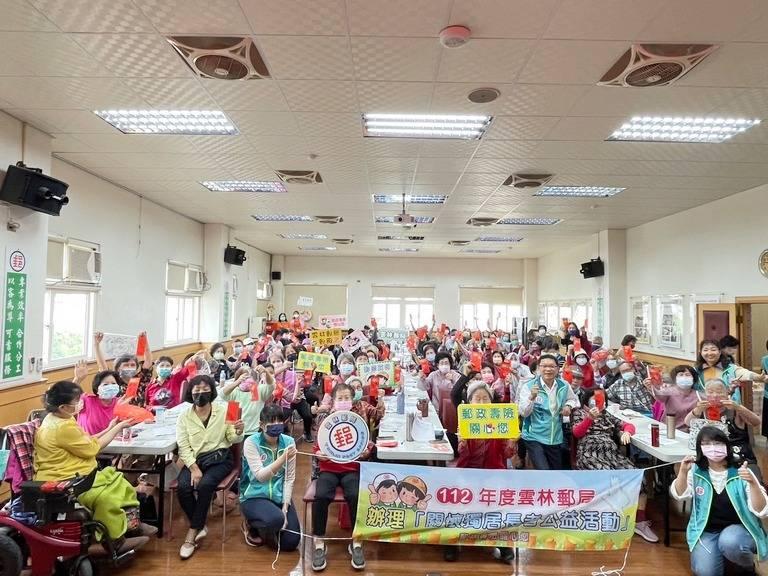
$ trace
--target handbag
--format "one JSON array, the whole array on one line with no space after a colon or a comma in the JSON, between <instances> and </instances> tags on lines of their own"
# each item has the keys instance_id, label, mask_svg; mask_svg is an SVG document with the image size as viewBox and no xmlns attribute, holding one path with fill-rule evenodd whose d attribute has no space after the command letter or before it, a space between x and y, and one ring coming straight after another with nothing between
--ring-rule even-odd
<instances>
[{"instance_id":1,"label":"handbag","mask_svg":"<svg viewBox=\"0 0 768 576\"><path fill-rule=\"evenodd\" d=\"M212 467L226 461L230 453L229 449L222 448L222 449L215 450L199 454L196 460L198 466L202 472L205 472Z\"/></svg>"}]
</instances>

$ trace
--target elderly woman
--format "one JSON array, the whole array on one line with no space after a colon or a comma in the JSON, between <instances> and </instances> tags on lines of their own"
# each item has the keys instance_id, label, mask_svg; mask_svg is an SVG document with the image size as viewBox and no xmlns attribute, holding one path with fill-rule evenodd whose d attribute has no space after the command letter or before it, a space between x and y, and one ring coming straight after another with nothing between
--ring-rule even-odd
<instances>
[{"instance_id":1,"label":"elderly woman","mask_svg":"<svg viewBox=\"0 0 768 576\"><path fill-rule=\"evenodd\" d=\"M125 509L139 506L133 486L111 466L98 471L96 456L105 447L125 428L130 426L133 422L112 420L104 431L94 436L89 436L78 426L76 419L83 405L83 389L71 381L60 381L50 387L45 395L45 407L48 412L35 435L34 448L34 481L61 481L80 476L93 476L93 486L77 498L79 502L91 510L94 519L104 524L115 549L119 552L133 549L147 542L148 537L126 538L128 523Z\"/></svg>"},{"instance_id":2,"label":"elderly woman","mask_svg":"<svg viewBox=\"0 0 768 576\"><path fill-rule=\"evenodd\" d=\"M207 536L206 521L212 498L219 484L233 469L233 461L230 448L233 443L242 442L244 423L240 420L233 424L226 422L227 405L219 402L215 403L216 387L212 377L200 374L190 380L185 400L194 405L179 416L177 423L177 439L180 461L184 466L178 477L178 499L190 523L186 538L180 549L181 559L188 559L194 554L198 542Z\"/></svg>"},{"instance_id":3,"label":"elderly woman","mask_svg":"<svg viewBox=\"0 0 768 576\"><path fill-rule=\"evenodd\" d=\"M741 396L740 383L747 381L757 381L764 382L768 381L768 375L759 375L732 362L731 358L722 349L718 341L711 340L703 340L699 346L699 355L697 360L696 369L699 376L694 388L698 390L703 389L705 383L711 379L718 378L722 380L728 388L734 402L741 404Z\"/></svg>"}]
</instances>

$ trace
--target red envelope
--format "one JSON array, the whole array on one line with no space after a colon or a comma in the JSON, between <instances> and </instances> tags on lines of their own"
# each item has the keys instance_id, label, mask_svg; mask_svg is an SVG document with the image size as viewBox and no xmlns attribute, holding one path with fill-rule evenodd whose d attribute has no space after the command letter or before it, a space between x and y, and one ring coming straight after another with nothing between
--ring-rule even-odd
<instances>
[{"instance_id":1,"label":"red envelope","mask_svg":"<svg viewBox=\"0 0 768 576\"><path fill-rule=\"evenodd\" d=\"M331 394L333 387L333 377L329 375L323 376L324 392L326 394Z\"/></svg>"},{"instance_id":2,"label":"red envelope","mask_svg":"<svg viewBox=\"0 0 768 576\"><path fill-rule=\"evenodd\" d=\"M473 331L472 333L472 337L474 341L480 342L481 340L481 332L479 331Z\"/></svg>"},{"instance_id":3,"label":"red envelope","mask_svg":"<svg viewBox=\"0 0 768 576\"><path fill-rule=\"evenodd\" d=\"M196 364L194 360L189 360L185 366L187 368L188 372L188 378L190 379L194 377L197 373L197 368Z\"/></svg>"},{"instance_id":4,"label":"red envelope","mask_svg":"<svg viewBox=\"0 0 768 576\"><path fill-rule=\"evenodd\" d=\"M508 361L504 361L498 368L499 376L502 380L506 379L509 374L511 370L511 363Z\"/></svg>"},{"instance_id":5,"label":"red envelope","mask_svg":"<svg viewBox=\"0 0 768 576\"><path fill-rule=\"evenodd\" d=\"M146 409L138 406L124 403L117 403L114 409L114 416L120 420L130 420L138 423L141 422L150 422L154 421L154 415Z\"/></svg>"},{"instance_id":6,"label":"red envelope","mask_svg":"<svg viewBox=\"0 0 768 576\"><path fill-rule=\"evenodd\" d=\"M428 360L424 359L422 360L421 361L421 365L422 371L425 376L429 375L430 371L430 365Z\"/></svg>"},{"instance_id":7,"label":"red envelope","mask_svg":"<svg viewBox=\"0 0 768 576\"><path fill-rule=\"evenodd\" d=\"M259 401L260 397L259 398L258 383L254 382L251 387L251 401Z\"/></svg>"},{"instance_id":8,"label":"red envelope","mask_svg":"<svg viewBox=\"0 0 768 576\"><path fill-rule=\"evenodd\" d=\"M396 365L394 369L394 375L395 380L398 385L401 379L402 371L402 370L400 365Z\"/></svg>"},{"instance_id":9,"label":"red envelope","mask_svg":"<svg viewBox=\"0 0 768 576\"><path fill-rule=\"evenodd\" d=\"M303 374L303 377L304 387L310 386L312 382L313 371L311 370L305 370Z\"/></svg>"},{"instance_id":10,"label":"red envelope","mask_svg":"<svg viewBox=\"0 0 768 576\"><path fill-rule=\"evenodd\" d=\"M369 398L374 399L378 398L379 384L379 376L372 376L369 381Z\"/></svg>"},{"instance_id":11,"label":"red envelope","mask_svg":"<svg viewBox=\"0 0 768 576\"><path fill-rule=\"evenodd\" d=\"M227 406L226 423L232 424L240 420L241 414L241 408L238 402L234 401L228 401Z\"/></svg>"},{"instance_id":12,"label":"red envelope","mask_svg":"<svg viewBox=\"0 0 768 576\"><path fill-rule=\"evenodd\" d=\"M145 355L148 343L146 334L143 333L138 336L136 354L137 357L142 357Z\"/></svg>"},{"instance_id":13,"label":"red envelope","mask_svg":"<svg viewBox=\"0 0 768 576\"><path fill-rule=\"evenodd\" d=\"M595 405L598 409L602 411L605 407L605 393L603 389L599 389L594 392Z\"/></svg>"},{"instance_id":14,"label":"red envelope","mask_svg":"<svg viewBox=\"0 0 768 576\"><path fill-rule=\"evenodd\" d=\"M420 340L424 340L426 337L427 333L427 329L426 327L422 327L417 329L417 335L419 339Z\"/></svg>"},{"instance_id":15,"label":"red envelope","mask_svg":"<svg viewBox=\"0 0 768 576\"><path fill-rule=\"evenodd\" d=\"M575 339L572 341L574 352L582 351L582 347L580 339Z\"/></svg>"},{"instance_id":16,"label":"red envelope","mask_svg":"<svg viewBox=\"0 0 768 576\"><path fill-rule=\"evenodd\" d=\"M138 389L140 382L140 378L131 378L127 386L126 391L123 398L131 399L135 398L138 394Z\"/></svg>"},{"instance_id":17,"label":"red envelope","mask_svg":"<svg viewBox=\"0 0 768 576\"><path fill-rule=\"evenodd\" d=\"M491 336L489 340L489 344L490 350L495 351L497 347L497 340L495 336Z\"/></svg>"},{"instance_id":18,"label":"red envelope","mask_svg":"<svg viewBox=\"0 0 768 576\"><path fill-rule=\"evenodd\" d=\"M479 372L482 367L482 353L476 351L471 353L470 359L473 370Z\"/></svg>"},{"instance_id":19,"label":"red envelope","mask_svg":"<svg viewBox=\"0 0 768 576\"><path fill-rule=\"evenodd\" d=\"M623 346L623 352L625 360L629 362L634 362L634 355L632 347L627 345L628 346Z\"/></svg>"}]
</instances>

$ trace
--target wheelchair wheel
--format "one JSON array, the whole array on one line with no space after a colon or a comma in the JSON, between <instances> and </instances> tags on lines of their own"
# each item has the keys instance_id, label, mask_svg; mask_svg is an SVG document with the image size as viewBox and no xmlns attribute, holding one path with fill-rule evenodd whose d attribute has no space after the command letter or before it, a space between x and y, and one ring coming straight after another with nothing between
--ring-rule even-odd
<instances>
[{"instance_id":1,"label":"wheelchair wheel","mask_svg":"<svg viewBox=\"0 0 768 576\"><path fill-rule=\"evenodd\" d=\"M17 576L21 573L23 559L21 549L13 539L6 535L0 535L0 576Z\"/></svg>"},{"instance_id":2,"label":"wheelchair wheel","mask_svg":"<svg viewBox=\"0 0 768 576\"><path fill-rule=\"evenodd\" d=\"M86 556L80 556L75 560L70 569L70 576L94 576L94 568L92 563L90 559Z\"/></svg>"}]
</instances>

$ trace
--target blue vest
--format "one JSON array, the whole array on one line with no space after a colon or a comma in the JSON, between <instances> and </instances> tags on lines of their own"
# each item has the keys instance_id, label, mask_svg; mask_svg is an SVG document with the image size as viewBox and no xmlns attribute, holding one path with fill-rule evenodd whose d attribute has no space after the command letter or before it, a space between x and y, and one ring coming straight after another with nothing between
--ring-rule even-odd
<instances>
[{"instance_id":1,"label":"blue vest","mask_svg":"<svg viewBox=\"0 0 768 576\"><path fill-rule=\"evenodd\" d=\"M728 468L725 489L731 502L745 528L755 540L758 556L761 561L768 555L768 540L760 519L751 512L748 507L744 481L740 479L736 468ZM714 493L714 489L711 482L709 472L694 465L693 470L693 504L691 514L686 533L689 549L693 550L708 522Z\"/></svg>"},{"instance_id":2,"label":"blue vest","mask_svg":"<svg viewBox=\"0 0 768 576\"><path fill-rule=\"evenodd\" d=\"M242 468L239 493L241 502L248 499L263 498L269 499L279 505L283 505L283 490L285 478L285 465L266 482L259 482L251 472L249 463L244 455L242 461ZM247 438L246 442L256 444L260 453L263 467L270 466L285 450L290 445L294 445L293 438L284 434L279 437L276 450L269 445L264 437L264 433L259 432Z\"/></svg>"},{"instance_id":3,"label":"blue vest","mask_svg":"<svg viewBox=\"0 0 768 576\"><path fill-rule=\"evenodd\" d=\"M538 384L539 392L536 400L532 401L533 411L523 419L523 427L522 436L524 440L534 441L547 445L558 445L563 442L562 423L560 412L564 407L567 399L570 386L567 382L559 378L555 378L555 385L552 392L556 397L556 410L553 414L550 409L550 393L538 375L535 379L530 380L525 384L530 390L534 384Z\"/></svg>"}]
</instances>

